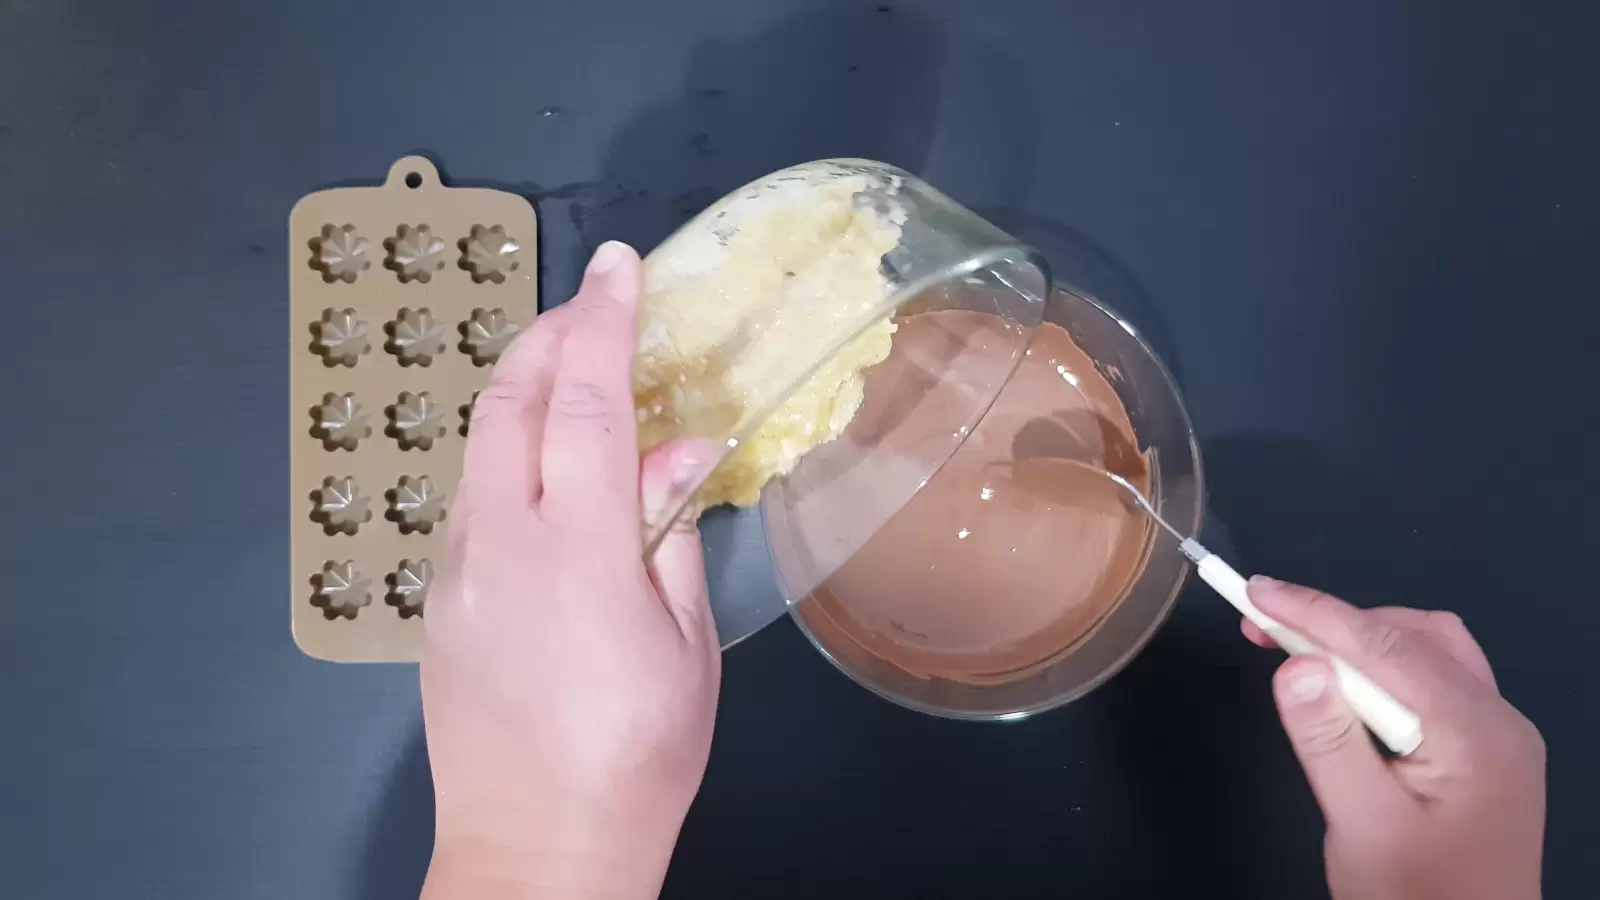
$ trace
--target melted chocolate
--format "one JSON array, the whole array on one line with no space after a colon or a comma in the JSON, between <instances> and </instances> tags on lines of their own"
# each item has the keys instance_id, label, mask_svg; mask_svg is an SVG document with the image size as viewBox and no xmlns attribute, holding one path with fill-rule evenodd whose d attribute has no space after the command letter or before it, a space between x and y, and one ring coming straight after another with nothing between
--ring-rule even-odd
<instances>
[{"instance_id":1,"label":"melted chocolate","mask_svg":"<svg viewBox=\"0 0 1600 900\"><path fill-rule=\"evenodd\" d=\"M853 644L915 675L976 684L1001 683L1024 676L1073 647L1126 595L1146 564L1153 526L1102 472L1110 469L1148 492L1150 476L1126 411L1104 375L1064 329L1048 323L1036 330L1027 353L990 410L942 468L796 611L825 645ZM900 323L893 356L873 371L865 402L850 430L892 448L897 431L916 434L949 403L971 403L970 398L942 395L926 365L956 336L982 329L950 317L978 314L952 311L911 316ZM873 383L907 385L922 379L924 391L878 391L879 398L917 396L917 402L875 402Z\"/></svg>"}]
</instances>

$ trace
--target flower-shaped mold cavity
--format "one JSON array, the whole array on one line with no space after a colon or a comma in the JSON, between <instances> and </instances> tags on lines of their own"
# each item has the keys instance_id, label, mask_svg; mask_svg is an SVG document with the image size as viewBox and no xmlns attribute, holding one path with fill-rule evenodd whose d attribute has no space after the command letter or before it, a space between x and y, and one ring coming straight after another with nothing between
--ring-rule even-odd
<instances>
[{"instance_id":1,"label":"flower-shaped mold cavity","mask_svg":"<svg viewBox=\"0 0 1600 900\"><path fill-rule=\"evenodd\" d=\"M320 406L312 410L315 423L312 428L312 435L322 441L324 448L331 451L339 449L354 450L359 441L371 435L368 412L355 398L353 393L326 393Z\"/></svg>"},{"instance_id":2,"label":"flower-shaped mold cavity","mask_svg":"<svg viewBox=\"0 0 1600 900\"><path fill-rule=\"evenodd\" d=\"M389 339L384 348L397 357L402 366L419 365L425 367L431 365L435 356L444 352L447 345L444 326L435 319L430 309L425 307L420 309L402 308L398 311L395 319L385 326Z\"/></svg>"},{"instance_id":3,"label":"flower-shaped mold cavity","mask_svg":"<svg viewBox=\"0 0 1600 900\"><path fill-rule=\"evenodd\" d=\"M459 330L463 338L460 345L461 351L468 354L476 366L489 366L495 362L519 329L515 322L511 321L504 310L499 308L492 309L474 308L469 319L460 324Z\"/></svg>"},{"instance_id":4,"label":"flower-shaped mold cavity","mask_svg":"<svg viewBox=\"0 0 1600 900\"><path fill-rule=\"evenodd\" d=\"M326 619L333 620L342 618L354 621L360 610L371 603L370 580L351 560L339 561L329 560L323 564L321 571L313 577L315 591L311 599L312 605L322 609Z\"/></svg>"},{"instance_id":5,"label":"flower-shaped mold cavity","mask_svg":"<svg viewBox=\"0 0 1600 900\"><path fill-rule=\"evenodd\" d=\"M386 576L388 591L385 599L387 604L396 608L401 618L410 618L423 614L428 592L434 579L434 566L429 559L402 559L396 569Z\"/></svg>"},{"instance_id":6,"label":"flower-shaped mold cavity","mask_svg":"<svg viewBox=\"0 0 1600 900\"><path fill-rule=\"evenodd\" d=\"M370 498L362 492L353 476L331 476L324 479L321 487L313 492L312 498L314 505L311 516L312 520L322 525L328 535L344 534L354 535L361 525L371 519Z\"/></svg>"},{"instance_id":7,"label":"flower-shaped mold cavity","mask_svg":"<svg viewBox=\"0 0 1600 900\"><path fill-rule=\"evenodd\" d=\"M518 254L521 248L519 243L507 235L502 225L489 226L473 225L468 236L457 243L462 254L459 264L461 268L467 270L475 283L492 282L498 284L504 282L508 274L516 270L520 264Z\"/></svg>"},{"instance_id":8,"label":"flower-shaped mold cavity","mask_svg":"<svg viewBox=\"0 0 1600 900\"><path fill-rule=\"evenodd\" d=\"M401 448L407 450L413 449L430 450L437 439L443 436L447 429L442 411L428 392L415 393L403 392L397 397L397 402L386 410L390 423L386 430L387 434L398 441Z\"/></svg>"},{"instance_id":9,"label":"flower-shaped mold cavity","mask_svg":"<svg viewBox=\"0 0 1600 900\"><path fill-rule=\"evenodd\" d=\"M402 283L413 281L428 283L435 272L443 269L446 264L445 254L446 242L433 234L428 224L414 226L400 224L394 236L383 241L387 254L384 266L395 272Z\"/></svg>"},{"instance_id":10,"label":"flower-shaped mold cavity","mask_svg":"<svg viewBox=\"0 0 1600 900\"><path fill-rule=\"evenodd\" d=\"M323 311L321 318L312 327L315 337L311 348L323 357L325 366L331 367L342 366L353 367L371 348L367 323L361 320L353 308L338 310L329 308Z\"/></svg>"},{"instance_id":11,"label":"flower-shaped mold cavity","mask_svg":"<svg viewBox=\"0 0 1600 900\"><path fill-rule=\"evenodd\" d=\"M462 405L458 410L461 420L458 430L460 435L464 437L468 435L470 424L479 392L474 390L471 398L468 403Z\"/></svg>"},{"instance_id":12,"label":"flower-shaped mold cavity","mask_svg":"<svg viewBox=\"0 0 1600 900\"><path fill-rule=\"evenodd\" d=\"M390 508L386 517L398 524L401 532L408 534L414 532L428 534L445 516L444 493L436 487L427 475L419 476L401 476L395 488L386 493Z\"/></svg>"},{"instance_id":13,"label":"flower-shaped mold cavity","mask_svg":"<svg viewBox=\"0 0 1600 900\"><path fill-rule=\"evenodd\" d=\"M370 240L357 234L353 225L334 226L330 224L322 227L320 235L308 242L313 254L309 265L321 273L324 282L331 284L336 282L353 283L361 273L371 267L371 261L368 252Z\"/></svg>"}]
</instances>

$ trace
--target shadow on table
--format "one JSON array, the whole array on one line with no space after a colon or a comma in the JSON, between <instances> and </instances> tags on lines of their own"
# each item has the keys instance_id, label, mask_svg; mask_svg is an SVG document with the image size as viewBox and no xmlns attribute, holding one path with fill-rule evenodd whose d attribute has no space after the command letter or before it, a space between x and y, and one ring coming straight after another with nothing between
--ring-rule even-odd
<instances>
[{"instance_id":1,"label":"shadow on table","mask_svg":"<svg viewBox=\"0 0 1600 900\"><path fill-rule=\"evenodd\" d=\"M1265 573L1361 600L1361 605L1376 605L1381 598L1404 592L1401 584L1382 580L1400 574L1395 561L1417 551L1415 535L1403 526L1411 518L1406 491L1381 475L1336 462L1327 451L1307 439L1282 434L1239 432L1206 439L1202 445L1210 513L1225 527L1239 558L1229 561L1244 574Z\"/></svg>"},{"instance_id":2,"label":"shadow on table","mask_svg":"<svg viewBox=\"0 0 1600 900\"><path fill-rule=\"evenodd\" d=\"M925 161L936 120L944 39L940 25L918 14L857 3L836 3L795 15L750 38L707 41L692 52L677 97L637 115L614 136L597 183L560 198L581 240L568 249L576 272L598 243L615 238L648 250L717 198L752 179L794 163L834 156L871 156L918 172Z\"/></svg>"},{"instance_id":3,"label":"shadow on table","mask_svg":"<svg viewBox=\"0 0 1600 900\"><path fill-rule=\"evenodd\" d=\"M1148 854L1153 870L1108 867L1103 876L1150 896L1184 894L1195 884L1226 885L1225 894L1235 896L1303 896L1321 882L1320 820L1284 737L1279 733L1269 685L1276 658L1244 642L1229 611L1206 607L1221 600L1204 595L1205 588L1192 584L1179 604L1187 604L1131 666L1085 702L1101 739L1122 764L1113 771L1123 781L1113 789L1129 822L1126 839L1138 840L1139 849L1118 848L1123 860Z\"/></svg>"},{"instance_id":4,"label":"shadow on table","mask_svg":"<svg viewBox=\"0 0 1600 900\"><path fill-rule=\"evenodd\" d=\"M433 787L422 725L419 719L398 754L388 783L368 828L369 839L361 864L360 900L392 900L418 897L425 877L433 845L434 831Z\"/></svg>"}]
</instances>

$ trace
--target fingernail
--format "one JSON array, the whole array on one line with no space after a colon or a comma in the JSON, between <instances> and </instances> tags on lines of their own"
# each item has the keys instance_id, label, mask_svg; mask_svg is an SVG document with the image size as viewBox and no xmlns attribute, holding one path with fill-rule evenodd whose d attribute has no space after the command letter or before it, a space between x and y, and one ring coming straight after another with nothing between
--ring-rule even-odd
<instances>
[{"instance_id":1,"label":"fingernail","mask_svg":"<svg viewBox=\"0 0 1600 900\"><path fill-rule=\"evenodd\" d=\"M679 461L672 475L671 484L675 491L680 491L692 487L697 473L702 464L695 458L686 458Z\"/></svg>"},{"instance_id":2,"label":"fingernail","mask_svg":"<svg viewBox=\"0 0 1600 900\"><path fill-rule=\"evenodd\" d=\"M1250 581L1251 585L1270 588L1275 588L1280 586L1284 583L1267 575L1253 575Z\"/></svg>"},{"instance_id":3,"label":"fingernail","mask_svg":"<svg viewBox=\"0 0 1600 900\"><path fill-rule=\"evenodd\" d=\"M1327 673L1320 667L1306 667L1301 671L1297 672L1288 679L1285 688L1285 699L1292 705L1306 705L1320 700L1327 691L1329 679Z\"/></svg>"},{"instance_id":4,"label":"fingernail","mask_svg":"<svg viewBox=\"0 0 1600 900\"><path fill-rule=\"evenodd\" d=\"M685 439L685 444L679 446L679 457L674 468L671 483L674 491L681 492L696 488L705 480L720 461L723 454L719 445L705 439Z\"/></svg>"},{"instance_id":5,"label":"fingernail","mask_svg":"<svg viewBox=\"0 0 1600 900\"><path fill-rule=\"evenodd\" d=\"M607 241L596 250L587 268L587 274L602 275L616 268L625 258L629 250L628 245L615 241Z\"/></svg>"},{"instance_id":6,"label":"fingernail","mask_svg":"<svg viewBox=\"0 0 1600 900\"><path fill-rule=\"evenodd\" d=\"M682 493L698 487L707 474L708 464L703 460L696 458L684 458L677 466L673 474L671 484L675 493Z\"/></svg>"}]
</instances>

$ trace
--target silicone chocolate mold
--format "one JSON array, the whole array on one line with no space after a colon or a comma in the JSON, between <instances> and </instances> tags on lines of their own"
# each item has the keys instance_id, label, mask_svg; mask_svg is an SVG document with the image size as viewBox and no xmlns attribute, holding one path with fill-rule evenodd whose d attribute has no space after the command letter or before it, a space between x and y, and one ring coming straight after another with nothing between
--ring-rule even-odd
<instances>
[{"instance_id":1,"label":"silicone chocolate mold","mask_svg":"<svg viewBox=\"0 0 1600 900\"><path fill-rule=\"evenodd\" d=\"M304 197L290 214L290 513L291 619L296 643L311 656L338 661L414 661L419 657L426 604L441 561L474 397L489 378L489 368L536 315L537 221L526 199L498 191L446 187L429 161L411 156L396 163L381 186L330 189Z\"/></svg>"}]
</instances>

